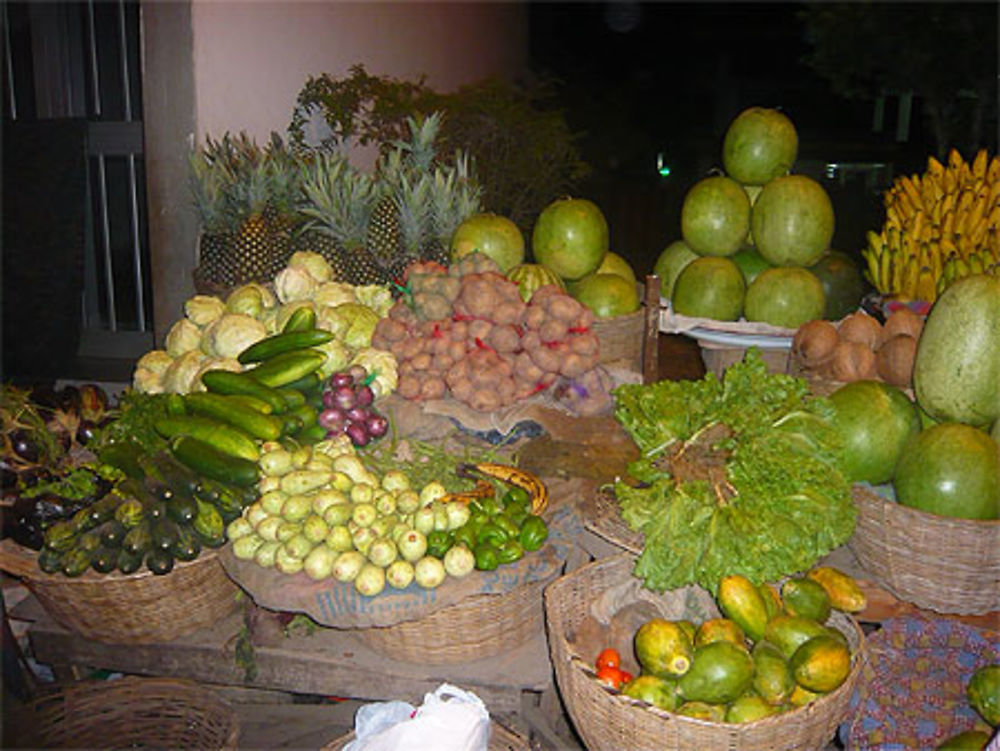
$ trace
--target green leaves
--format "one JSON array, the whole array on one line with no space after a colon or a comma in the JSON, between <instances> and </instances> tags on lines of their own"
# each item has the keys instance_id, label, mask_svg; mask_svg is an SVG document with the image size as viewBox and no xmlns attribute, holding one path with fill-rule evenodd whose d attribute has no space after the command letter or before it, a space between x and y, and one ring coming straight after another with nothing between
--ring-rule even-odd
<instances>
[{"instance_id":1,"label":"green leaves","mask_svg":"<svg viewBox=\"0 0 1000 751\"><path fill-rule=\"evenodd\" d=\"M739 572L759 584L808 567L825 553L848 539L854 529L854 511L849 484L837 467L838 435L830 422L830 406L824 398L811 399L805 381L782 374L769 374L757 351L751 348L744 361L729 368L721 381L711 374L700 380L622 386L615 390L616 417L640 447L643 457L629 465L629 474L638 487L619 480L614 487L625 522L645 535L645 545L635 570L648 588L661 591L696 582L714 593L722 576Z\"/></svg>"}]
</instances>

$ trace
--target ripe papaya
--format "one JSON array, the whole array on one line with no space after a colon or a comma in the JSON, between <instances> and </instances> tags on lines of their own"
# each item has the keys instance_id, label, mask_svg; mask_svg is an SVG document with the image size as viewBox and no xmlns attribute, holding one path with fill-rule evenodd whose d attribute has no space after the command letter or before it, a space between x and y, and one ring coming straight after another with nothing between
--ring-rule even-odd
<instances>
[{"instance_id":1,"label":"ripe papaya","mask_svg":"<svg viewBox=\"0 0 1000 751\"><path fill-rule=\"evenodd\" d=\"M790 659L792 655L800 645L812 638L826 633L826 627L810 619L785 614L774 617L766 626L764 638L778 648L786 659Z\"/></svg>"},{"instance_id":2,"label":"ripe papaya","mask_svg":"<svg viewBox=\"0 0 1000 751\"><path fill-rule=\"evenodd\" d=\"M777 709L760 696L753 693L747 693L733 701L726 710L725 721L731 723L753 722L776 713Z\"/></svg>"},{"instance_id":3,"label":"ripe papaya","mask_svg":"<svg viewBox=\"0 0 1000 751\"><path fill-rule=\"evenodd\" d=\"M697 628L694 640L694 646L697 647L717 641L724 640L729 641L738 646L745 646L745 634L738 624L728 618L716 618L703 621Z\"/></svg>"},{"instance_id":4,"label":"ripe papaya","mask_svg":"<svg viewBox=\"0 0 1000 751\"><path fill-rule=\"evenodd\" d=\"M677 622L655 617L640 626L634 638L636 656L642 668L646 672L659 677L667 678L684 674L690 667L693 651L693 644L686 630Z\"/></svg>"},{"instance_id":5,"label":"ripe papaya","mask_svg":"<svg viewBox=\"0 0 1000 751\"><path fill-rule=\"evenodd\" d=\"M846 679L851 669L851 658L850 651L845 644L830 635L824 634L810 639L797 648L789 661L789 665L796 682L803 687L812 691L827 693L839 687Z\"/></svg>"},{"instance_id":6,"label":"ripe papaya","mask_svg":"<svg viewBox=\"0 0 1000 751\"><path fill-rule=\"evenodd\" d=\"M782 613L784 609L780 596L776 588L768 582L762 582L757 588L764 602L768 617L768 620Z\"/></svg>"},{"instance_id":7,"label":"ripe papaya","mask_svg":"<svg viewBox=\"0 0 1000 751\"><path fill-rule=\"evenodd\" d=\"M751 640L757 641L763 637L768 618L768 611L761 593L749 579L742 575L736 574L723 577L720 581L717 598L719 606L725 616L737 623Z\"/></svg>"},{"instance_id":8,"label":"ripe papaya","mask_svg":"<svg viewBox=\"0 0 1000 751\"><path fill-rule=\"evenodd\" d=\"M723 722L725 718L726 709L724 705L713 704L697 701L688 701L679 706L676 711L676 714L712 722Z\"/></svg>"},{"instance_id":9,"label":"ripe papaya","mask_svg":"<svg viewBox=\"0 0 1000 751\"><path fill-rule=\"evenodd\" d=\"M754 662L755 670L752 686L757 693L770 704L777 706L788 701L796 685L787 661L778 648L766 641L761 641L755 644L751 654Z\"/></svg>"},{"instance_id":10,"label":"ripe papaya","mask_svg":"<svg viewBox=\"0 0 1000 751\"><path fill-rule=\"evenodd\" d=\"M852 577L836 568L827 566L821 566L812 569L805 574L808 578L819 583L826 591L832 607L843 612L856 613L861 611L867 606L867 599L864 592Z\"/></svg>"},{"instance_id":11,"label":"ripe papaya","mask_svg":"<svg viewBox=\"0 0 1000 751\"><path fill-rule=\"evenodd\" d=\"M648 674L644 674L637 677L627 683L622 689L623 694L632 698L644 701L666 711L674 711L682 702L676 680L662 678Z\"/></svg>"}]
</instances>

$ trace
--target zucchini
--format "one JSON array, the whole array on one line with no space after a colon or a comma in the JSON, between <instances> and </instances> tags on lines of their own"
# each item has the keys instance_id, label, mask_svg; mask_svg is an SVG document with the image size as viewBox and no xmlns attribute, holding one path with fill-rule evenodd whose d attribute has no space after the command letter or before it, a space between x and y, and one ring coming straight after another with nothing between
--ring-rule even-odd
<instances>
[{"instance_id":1,"label":"zucchini","mask_svg":"<svg viewBox=\"0 0 1000 751\"><path fill-rule=\"evenodd\" d=\"M166 483L172 490L175 495L192 496L199 481L198 475L193 471L177 462L167 450L156 454L152 461L152 467L155 468L157 478Z\"/></svg>"},{"instance_id":2,"label":"zucchini","mask_svg":"<svg viewBox=\"0 0 1000 751\"><path fill-rule=\"evenodd\" d=\"M317 410L306 402L291 409L289 414L299 418L302 422L302 428L305 429L317 424L318 415Z\"/></svg>"},{"instance_id":3,"label":"zucchini","mask_svg":"<svg viewBox=\"0 0 1000 751\"><path fill-rule=\"evenodd\" d=\"M230 455L219 450L210 444L193 437L184 435L176 438L171 442L171 449L175 457L183 464L196 472L203 477L235 485L244 486L254 485L259 480L259 469L256 462Z\"/></svg>"},{"instance_id":4,"label":"zucchini","mask_svg":"<svg viewBox=\"0 0 1000 751\"><path fill-rule=\"evenodd\" d=\"M283 328L282 333L289 333L306 331L315 328L316 320L316 314L314 309L309 306L302 306L293 311Z\"/></svg>"},{"instance_id":5,"label":"zucchini","mask_svg":"<svg viewBox=\"0 0 1000 751\"><path fill-rule=\"evenodd\" d=\"M322 388L323 380L318 371L315 371L303 377L285 385L283 388L290 388L303 393L308 397L318 398L321 403L322 397Z\"/></svg>"},{"instance_id":6,"label":"zucchini","mask_svg":"<svg viewBox=\"0 0 1000 751\"><path fill-rule=\"evenodd\" d=\"M283 353L309 348L326 343L334 337L333 333L326 330L312 328L308 330L277 333L257 342L244 349L237 357L238 362L244 364L267 361Z\"/></svg>"},{"instance_id":7,"label":"zucchini","mask_svg":"<svg viewBox=\"0 0 1000 751\"><path fill-rule=\"evenodd\" d=\"M128 531L122 541L122 550L132 555L143 555L152 547L152 541L149 521L144 520Z\"/></svg>"},{"instance_id":8,"label":"zucchini","mask_svg":"<svg viewBox=\"0 0 1000 751\"><path fill-rule=\"evenodd\" d=\"M162 550L170 550L178 539L178 531L177 526L174 522L167 518L163 517L152 522L150 526L151 542L154 549L158 548Z\"/></svg>"},{"instance_id":9,"label":"zucchini","mask_svg":"<svg viewBox=\"0 0 1000 751\"><path fill-rule=\"evenodd\" d=\"M78 533L86 532L97 526L91 514L90 507L86 506L75 512L71 518L71 522Z\"/></svg>"},{"instance_id":10,"label":"zucchini","mask_svg":"<svg viewBox=\"0 0 1000 751\"><path fill-rule=\"evenodd\" d=\"M260 383L245 373L236 373L224 370L210 370L202 375L202 382L209 392L228 395L245 395L254 397L263 401L270 405L274 413L278 414L284 411L286 406L285 401L273 389Z\"/></svg>"},{"instance_id":11,"label":"zucchini","mask_svg":"<svg viewBox=\"0 0 1000 751\"><path fill-rule=\"evenodd\" d=\"M137 571L143 563L144 555L141 553L132 553L123 549L118 552L116 563L117 570L124 574L131 574Z\"/></svg>"},{"instance_id":12,"label":"zucchini","mask_svg":"<svg viewBox=\"0 0 1000 751\"><path fill-rule=\"evenodd\" d=\"M167 509L167 517L177 524L190 524L194 519L197 514L197 505L194 497L176 496L166 503Z\"/></svg>"},{"instance_id":13,"label":"zucchini","mask_svg":"<svg viewBox=\"0 0 1000 751\"><path fill-rule=\"evenodd\" d=\"M98 459L103 463L118 469L128 477L140 480L144 474L139 461L144 452L139 444L131 439L106 445L98 450Z\"/></svg>"},{"instance_id":14,"label":"zucchini","mask_svg":"<svg viewBox=\"0 0 1000 751\"><path fill-rule=\"evenodd\" d=\"M115 512L115 519L123 525L128 530L134 529L142 523L145 517L146 511L141 501L136 498L127 498L118 506Z\"/></svg>"},{"instance_id":15,"label":"zucchini","mask_svg":"<svg viewBox=\"0 0 1000 751\"><path fill-rule=\"evenodd\" d=\"M121 496L113 493L109 493L95 502L89 507L92 520L96 526L113 519L116 510L123 500Z\"/></svg>"},{"instance_id":16,"label":"zucchini","mask_svg":"<svg viewBox=\"0 0 1000 751\"><path fill-rule=\"evenodd\" d=\"M62 559L62 573L69 577L76 577L81 575L90 568L92 551L85 550L77 547L75 547L67 552Z\"/></svg>"},{"instance_id":17,"label":"zucchini","mask_svg":"<svg viewBox=\"0 0 1000 751\"><path fill-rule=\"evenodd\" d=\"M174 566L174 557L170 551L158 548L154 548L147 553L145 560L147 569L156 575L164 575L170 572Z\"/></svg>"},{"instance_id":18,"label":"zucchini","mask_svg":"<svg viewBox=\"0 0 1000 751\"><path fill-rule=\"evenodd\" d=\"M104 574L110 573L116 568L119 552L118 550L102 545L95 550L91 556L91 566L96 572Z\"/></svg>"},{"instance_id":19,"label":"zucchini","mask_svg":"<svg viewBox=\"0 0 1000 751\"><path fill-rule=\"evenodd\" d=\"M306 404L306 397L301 391L287 387L282 387L277 390L285 400L287 408L286 415L302 405Z\"/></svg>"},{"instance_id":20,"label":"zucchini","mask_svg":"<svg viewBox=\"0 0 1000 751\"><path fill-rule=\"evenodd\" d=\"M219 511L214 505L200 501L196 501L198 505L198 513L195 518L192 525L195 532L203 539L210 540L220 538L224 540L225 530L225 524Z\"/></svg>"},{"instance_id":21,"label":"zucchini","mask_svg":"<svg viewBox=\"0 0 1000 751\"><path fill-rule=\"evenodd\" d=\"M100 527L101 543L103 547L117 549L121 547L124 537L127 532L126 528L118 521L113 519L106 522Z\"/></svg>"},{"instance_id":22,"label":"zucchini","mask_svg":"<svg viewBox=\"0 0 1000 751\"><path fill-rule=\"evenodd\" d=\"M80 535L77 539L74 547L85 551L91 553L101 545L101 535L95 530L91 530Z\"/></svg>"},{"instance_id":23,"label":"zucchini","mask_svg":"<svg viewBox=\"0 0 1000 751\"><path fill-rule=\"evenodd\" d=\"M243 405L230 396L205 392L191 393L184 397L186 403L192 413L222 421L258 439L265 440L277 440L281 434L282 424L280 419Z\"/></svg>"},{"instance_id":24,"label":"zucchini","mask_svg":"<svg viewBox=\"0 0 1000 751\"><path fill-rule=\"evenodd\" d=\"M327 430L318 424L314 424L301 430L297 436L300 441L307 444L314 444L326 439Z\"/></svg>"},{"instance_id":25,"label":"zucchini","mask_svg":"<svg viewBox=\"0 0 1000 751\"><path fill-rule=\"evenodd\" d=\"M183 561L188 561L195 560L201 552L201 544L198 535L191 527L179 525L177 539L171 548L171 552L176 560Z\"/></svg>"},{"instance_id":26,"label":"zucchini","mask_svg":"<svg viewBox=\"0 0 1000 751\"><path fill-rule=\"evenodd\" d=\"M200 440L212 446L219 451L234 457L242 458L254 462L259 458L259 447L252 437L237 428L209 418L197 416L187 416L183 417L162 418L154 423L155 430L166 438L171 439L181 436L189 436Z\"/></svg>"},{"instance_id":27,"label":"zucchini","mask_svg":"<svg viewBox=\"0 0 1000 751\"><path fill-rule=\"evenodd\" d=\"M63 520L53 523L43 531L44 547L59 553L64 553L71 549L75 543L77 532L73 524L68 520Z\"/></svg>"},{"instance_id":28,"label":"zucchini","mask_svg":"<svg viewBox=\"0 0 1000 751\"><path fill-rule=\"evenodd\" d=\"M43 547L38 554L37 561L41 571L48 574L53 574L61 571L64 553Z\"/></svg>"},{"instance_id":29,"label":"zucchini","mask_svg":"<svg viewBox=\"0 0 1000 751\"><path fill-rule=\"evenodd\" d=\"M300 349L277 355L264 362L252 370L246 371L247 375L257 382L269 387L276 388L289 384L319 369L326 360L326 353L313 349Z\"/></svg>"}]
</instances>

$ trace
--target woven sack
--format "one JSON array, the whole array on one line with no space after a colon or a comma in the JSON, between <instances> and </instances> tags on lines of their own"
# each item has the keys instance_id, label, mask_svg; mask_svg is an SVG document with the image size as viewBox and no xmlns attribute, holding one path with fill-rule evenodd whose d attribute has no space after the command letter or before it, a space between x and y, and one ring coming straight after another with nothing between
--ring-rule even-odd
<instances>
[{"instance_id":1,"label":"woven sack","mask_svg":"<svg viewBox=\"0 0 1000 751\"><path fill-rule=\"evenodd\" d=\"M591 660L577 656L569 638L591 613L594 602L611 589L630 585L635 557L624 554L601 559L560 578L545 591L545 607L550 651L560 694L577 731L590 751L677 751L695 749L727 749L731 751L814 751L827 745L834 738L838 725L847 718L849 701L865 658L865 638L854 619L835 612L828 623L844 633L852 649L852 669L842 686L802 708L752 722L739 724L719 723L686 717L666 712L608 689L596 678ZM696 586L657 595L644 590L641 595L680 617L691 617L692 613L705 618L719 616L708 593Z\"/></svg>"},{"instance_id":2,"label":"woven sack","mask_svg":"<svg viewBox=\"0 0 1000 751\"><path fill-rule=\"evenodd\" d=\"M907 507L888 499L868 486L855 484L852 491L857 511L856 529L847 544L861 564L881 586L906 602L941 613L980 614L1000 609L1000 520L974 520L943 517Z\"/></svg>"},{"instance_id":3,"label":"woven sack","mask_svg":"<svg viewBox=\"0 0 1000 751\"><path fill-rule=\"evenodd\" d=\"M128 677L115 680L82 682L68 685L43 695L21 708L16 716L18 726L24 735L18 739L17 747L56 749L189 749L193 751L236 750L240 731L239 719L231 707L215 693L196 682L182 679Z\"/></svg>"},{"instance_id":4,"label":"woven sack","mask_svg":"<svg viewBox=\"0 0 1000 751\"><path fill-rule=\"evenodd\" d=\"M527 739L503 726L494 720L491 724L491 734L488 746L489 751L530 751L531 747ZM321 751L340 751L356 737L353 731L323 746Z\"/></svg>"},{"instance_id":5,"label":"woven sack","mask_svg":"<svg viewBox=\"0 0 1000 751\"><path fill-rule=\"evenodd\" d=\"M36 553L9 540L0 541L0 569L21 578L52 618L66 628L86 638L105 643L130 644L165 642L211 625L236 610L239 589L226 574L214 551L205 551L194 561L177 563L170 573L158 576L147 570L127 575L116 572L104 574L88 571L78 577L44 573L38 567Z\"/></svg>"}]
</instances>

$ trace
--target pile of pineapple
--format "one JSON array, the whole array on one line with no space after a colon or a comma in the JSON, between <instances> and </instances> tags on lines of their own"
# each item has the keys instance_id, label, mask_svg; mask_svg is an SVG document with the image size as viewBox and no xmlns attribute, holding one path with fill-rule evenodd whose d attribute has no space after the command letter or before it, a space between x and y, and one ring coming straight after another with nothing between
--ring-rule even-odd
<instances>
[{"instance_id":1,"label":"pile of pineapple","mask_svg":"<svg viewBox=\"0 0 1000 751\"><path fill-rule=\"evenodd\" d=\"M384 145L372 174L353 167L343 153L325 149L292 149L275 133L263 148L243 133L206 140L205 145L192 153L190 161L193 191L201 225L196 285L205 290L273 279L295 251L317 251L332 265L336 280L356 285L397 283L409 262L430 260L447 264L449 239L461 221L480 210L481 188L475 179L468 155L458 151L451 160L440 160L435 144L441 125L440 112L421 119L408 118L410 138Z\"/></svg>"}]
</instances>

